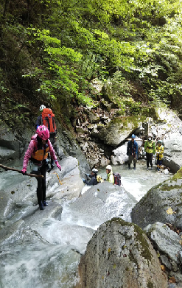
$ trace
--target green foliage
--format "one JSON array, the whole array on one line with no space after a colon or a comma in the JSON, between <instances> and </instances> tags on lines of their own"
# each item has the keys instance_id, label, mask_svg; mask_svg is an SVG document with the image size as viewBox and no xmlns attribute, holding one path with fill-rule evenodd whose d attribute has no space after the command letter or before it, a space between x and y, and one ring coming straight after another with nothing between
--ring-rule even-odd
<instances>
[{"instance_id":1,"label":"green foliage","mask_svg":"<svg viewBox=\"0 0 182 288\"><path fill-rule=\"evenodd\" d=\"M32 71L27 74L24 74L23 77L34 77L38 79L40 84L37 90L40 93L49 101L56 101L54 100L63 101L67 107L70 103L70 99L74 96L83 103L91 104L91 99L85 98L79 91L79 87L78 83L79 79L78 74L75 63L81 62L82 54L74 50L74 49L63 46L61 46L61 41L57 38L50 36L50 30L43 30L29 29L31 35L34 39L29 41L30 45L37 45L38 41L39 45L43 47L43 51L40 51L39 57L42 56L44 60L44 63L42 63L41 68L35 67Z\"/></svg>"},{"instance_id":2,"label":"green foliage","mask_svg":"<svg viewBox=\"0 0 182 288\"><path fill-rule=\"evenodd\" d=\"M5 95L13 94L16 90L16 97L25 101L32 101L32 105L37 105L43 100L57 108L58 104L64 109L66 115L70 116L75 105L81 105L95 106L102 95L120 108L122 115L140 113L146 106L169 105L173 108L182 109L182 89L181 85L182 77L182 12L180 0L165 0L161 1L153 0L91 0L53 0L9 1L3 0L0 5L0 32L1 40L0 51L1 55L0 70L0 91ZM95 94L90 87L90 81L96 78L103 82L105 88L101 93Z\"/></svg>"}]
</instances>

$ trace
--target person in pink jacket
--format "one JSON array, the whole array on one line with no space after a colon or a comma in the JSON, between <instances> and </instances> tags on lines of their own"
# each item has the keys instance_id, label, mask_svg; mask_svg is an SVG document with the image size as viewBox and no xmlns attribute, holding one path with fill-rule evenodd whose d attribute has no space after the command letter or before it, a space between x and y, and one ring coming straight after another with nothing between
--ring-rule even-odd
<instances>
[{"instance_id":1,"label":"person in pink jacket","mask_svg":"<svg viewBox=\"0 0 182 288\"><path fill-rule=\"evenodd\" d=\"M24 156L22 174L26 174L28 164L29 160L31 160L32 166L32 172L31 173L44 176L43 177L37 177L37 197L40 210L44 210L44 206L47 206L48 204L46 201L46 179L47 161L48 153L50 153L51 157L55 162L59 170L61 170L61 166L59 164L52 145L49 139L50 135L49 131L47 127L43 125L42 125L37 128L36 133L37 134L33 135L29 144L27 151L26 151Z\"/></svg>"}]
</instances>

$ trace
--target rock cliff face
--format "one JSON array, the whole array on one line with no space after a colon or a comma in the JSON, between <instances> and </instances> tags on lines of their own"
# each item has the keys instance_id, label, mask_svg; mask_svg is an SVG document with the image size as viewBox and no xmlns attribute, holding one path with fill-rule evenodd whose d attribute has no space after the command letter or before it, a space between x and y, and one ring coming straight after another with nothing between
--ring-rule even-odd
<instances>
[{"instance_id":1,"label":"rock cliff face","mask_svg":"<svg viewBox=\"0 0 182 288\"><path fill-rule=\"evenodd\" d=\"M28 128L20 132L12 129L10 129L5 123L0 125L0 163L4 164L4 165L15 160L22 159L30 141L33 134L35 134L35 130L33 126L32 129ZM87 160L85 156L73 135L68 131L62 129L58 123L57 125L58 129L56 149L57 155L61 160L69 155L77 158L80 164L80 172L83 176L90 171L90 167Z\"/></svg>"},{"instance_id":2,"label":"rock cliff face","mask_svg":"<svg viewBox=\"0 0 182 288\"><path fill-rule=\"evenodd\" d=\"M167 287L167 278L161 270L157 255L145 233L136 225L124 221L119 218L115 218L101 225L88 244L86 252L81 258L79 267L80 283L75 287L80 288L112 288L110 287L118 288L122 287L129 288L147 288L151 287L156 288L163 288Z\"/></svg>"},{"instance_id":3,"label":"rock cliff face","mask_svg":"<svg viewBox=\"0 0 182 288\"><path fill-rule=\"evenodd\" d=\"M165 156L163 162L164 166L169 168L170 172L175 173L178 171L182 163L182 160L180 150L182 123L176 113L169 109L159 108L154 109L153 113L150 118L144 115L123 116L119 115L119 109L111 109L108 111L98 107L94 109L90 109L82 107L79 107L75 118L72 123L76 133L76 138L91 167L95 166L99 167L103 167L111 163L114 165L123 164L128 160L126 153L126 145L132 133L133 133L137 136L137 142L141 144L141 150L145 140L151 133L153 140L162 139L165 147L164 156Z\"/></svg>"},{"instance_id":4,"label":"rock cliff face","mask_svg":"<svg viewBox=\"0 0 182 288\"><path fill-rule=\"evenodd\" d=\"M132 131L136 130L140 126L142 125L141 116L119 116L119 109L111 109L108 111L104 109L98 107L94 109L90 109L82 107L79 107L76 117L73 121L73 126L76 132L77 140L91 167L95 166L94 165L103 167L110 163L110 157L113 149L117 147L121 143L130 135Z\"/></svg>"},{"instance_id":5,"label":"rock cliff face","mask_svg":"<svg viewBox=\"0 0 182 288\"><path fill-rule=\"evenodd\" d=\"M149 132L154 139L162 139L165 147L163 164L173 173L177 172L182 164L182 160L180 146L181 140L182 122L173 111L165 109L156 109L154 115L147 117L143 115L139 116L123 116L119 115L119 109L111 108L108 112L101 107L94 108L78 107L72 122L74 131L71 132L61 127L58 121L56 121L58 133L57 144L60 158L64 158L65 155L70 155L77 158L81 164L80 167L83 173L94 167L104 167L110 164L117 165L123 164L129 160L126 154L126 145L132 133L138 136L136 139L141 148L139 152L141 153L143 143ZM35 132L34 126L31 128L28 127L21 131L10 128L5 124L0 124L0 161L7 161L21 157L27 147L31 137Z\"/></svg>"}]
</instances>

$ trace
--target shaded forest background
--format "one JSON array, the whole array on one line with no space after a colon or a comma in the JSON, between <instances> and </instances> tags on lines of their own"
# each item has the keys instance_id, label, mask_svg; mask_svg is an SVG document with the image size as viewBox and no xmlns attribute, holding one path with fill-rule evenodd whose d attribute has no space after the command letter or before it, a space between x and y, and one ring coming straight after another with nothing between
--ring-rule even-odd
<instances>
[{"instance_id":1,"label":"shaded forest background","mask_svg":"<svg viewBox=\"0 0 182 288\"><path fill-rule=\"evenodd\" d=\"M157 107L166 105L182 114L182 1L163 0L159 1L123 0L73 0L65 1L51 0L2 0L0 6L0 76L1 122L5 122L10 127L22 128L26 125L34 125L34 121L39 112L39 106L43 104L52 108L58 118L64 126L70 127L71 120L76 112L76 107L83 105L97 107L103 98L120 109L120 115L125 116L142 113L151 107ZM93 79L104 86L100 92L94 91L92 83Z\"/></svg>"}]
</instances>

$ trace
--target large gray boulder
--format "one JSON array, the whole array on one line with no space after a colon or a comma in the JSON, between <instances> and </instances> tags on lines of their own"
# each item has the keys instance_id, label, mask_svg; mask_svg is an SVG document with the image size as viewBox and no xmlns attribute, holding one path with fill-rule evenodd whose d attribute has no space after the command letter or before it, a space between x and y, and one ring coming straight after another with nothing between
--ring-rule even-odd
<instances>
[{"instance_id":1,"label":"large gray boulder","mask_svg":"<svg viewBox=\"0 0 182 288\"><path fill-rule=\"evenodd\" d=\"M15 131L9 127L4 123L3 125L0 125L0 160L3 164L6 161L19 158L21 155L24 146L27 146L27 142L29 138L30 134L30 131L27 129L25 129L24 133L24 137L22 137L22 133L18 133L18 131Z\"/></svg>"},{"instance_id":2,"label":"large gray boulder","mask_svg":"<svg viewBox=\"0 0 182 288\"><path fill-rule=\"evenodd\" d=\"M177 266L179 265L180 261L181 241L181 236L172 230L166 225L162 223L158 222L157 222L153 224L149 224L146 228L145 226L144 230L147 234L147 235L152 241L159 252L161 261L169 270L174 270L172 271L178 270Z\"/></svg>"},{"instance_id":3,"label":"large gray boulder","mask_svg":"<svg viewBox=\"0 0 182 288\"><path fill-rule=\"evenodd\" d=\"M178 161L178 160L176 158L175 161L171 158L166 156L164 156L163 161L163 165L169 168L169 169L171 173L175 173L180 169L180 165L178 163L181 163L180 162L181 160L179 159L179 162ZM177 161L178 162L175 162L176 160L177 160Z\"/></svg>"},{"instance_id":4,"label":"large gray boulder","mask_svg":"<svg viewBox=\"0 0 182 288\"><path fill-rule=\"evenodd\" d=\"M119 218L114 218L109 221L101 225L88 243L86 252L81 258L79 269L80 278L76 288L110 288L112 287L117 288L123 287L128 288L147 288L151 287L156 288L163 288L167 287L167 278L161 270L159 261L157 255L145 233L136 225L126 222Z\"/></svg>"},{"instance_id":5,"label":"large gray boulder","mask_svg":"<svg viewBox=\"0 0 182 288\"><path fill-rule=\"evenodd\" d=\"M113 152L112 150L113 155L111 155L111 161L113 165L119 165L119 164L121 165L128 161L127 150L127 143L125 143L125 144L118 148L113 150Z\"/></svg>"},{"instance_id":6,"label":"large gray boulder","mask_svg":"<svg viewBox=\"0 0 182 288\"><path fill-rule=\"evenodd\" d=\"M162 266L168 276L169 280L171 277L176 280L175 281L175 286L170 286L170 283L168 287L169 288L182 287L181 262L182 264L181 257L181 252L182 254L181 246L182 242L181 240L181 236L178 229L172 225L168 223L167 225L159 222L157 222L153 224L149 224L146 228L145 226L144 230L151 241L156 250L157 250L159 258L163 266Z\"/></svg>"},{"instance_id":7,"label":"large gray boulder","mask_svg":"<svg viewBox=\"0 0 182 288\"><path fill-rule=\"evenodd\" d=\"M78 216L78 210L79 212L79 217L80 221L95 229L103 223L108 220L116 216L122 216L123 219L127 221L131 221L131 215L130 217L132 207L136 204L136 201L132 195L126 191L121 187L110 183L106 181L93 186L87 186L88 190L79 197L74 203L70 204L72 212L72 217L76 219Z\"/></svg>"},{"instance_id":8,"label":"large gray boulder","mask_svg":"<svg viewBox=\"0 0 182 288\"><path fill-rule=\"evenodd\" d=\"M36 178L24 176L20 173L9 171L3 173L4 177L10 178L13 184L6 187L0 192L1 203L0 201L0 224L3 225L7 220L13 222L24 218L38 210L37 201L36 188L37 190L37 182ZM52 215L57 213L57 211L63 209L59 206L62 204L63 199L71 199L79 196L84 185L81 177L77 159L70 156L63 159L60 163L62 167L62 172L56 167L49 173L46 174L46 182L47 190L46 194L47 198L50 203L52 208L49 208L45 211L49 210Z\"/></svg>"},{"instance_id":9,"label":"large gray boulder","mask_svg":"<svg viewBox=\"0 0 182 288\"><path fill-rule=\"evenodd\" d=\"M165 155L163 162L164 165L169 167L171 171L171 172L175 173L179 170L182 165L181 148L182 136L180 132L178 130L178 132L170 134L170 137L166 138L164 142L165 144L165 151L164 155Z\"/></svg>"},{"instance_id":10,"label":"large gray boulder","mask_svg":"<svg viewBox=\"0 0 182 288\"><path fill-rule=\"evenodd\" d=\"M122 118L118 117L119 118L115 118L109 122L106 126L102 128L98 131L94 132L91 133L91 135L98 138L104 142L104 144L114 147L118 146L121 142L125 140L131 132L139 126L141 126L141 121L135 117L131 118L133 117Z\"/></svg>"},{"instance_id":11,"label":"large gray boulder","mask_svg":"<svg viewBox=\"0 0 182 288\"><path fill-rule=\"evenodd\" d=\"M132 218L132 222L138 225L142 228L146 227L147 225L155 223L155 222L170 223L182 229L182 200L181 196L182 176L182 169L180 169L175 175L168 180L156 186L149 190L147 194L138 202L132 210L131 216Z\"/></svg>"}]
</instances>

